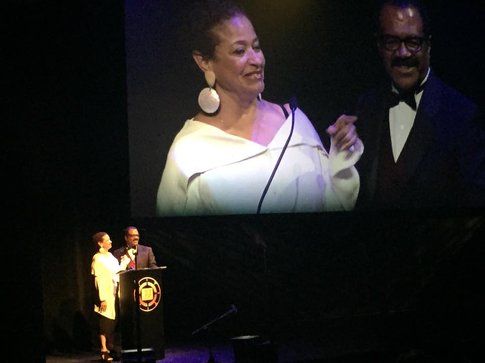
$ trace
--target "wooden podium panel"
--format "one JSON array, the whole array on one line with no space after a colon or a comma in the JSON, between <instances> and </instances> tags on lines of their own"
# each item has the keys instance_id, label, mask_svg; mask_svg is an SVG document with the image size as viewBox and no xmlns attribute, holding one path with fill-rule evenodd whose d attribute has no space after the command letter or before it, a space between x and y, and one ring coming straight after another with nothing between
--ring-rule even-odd
<instances>
[{"instance_id":1,"label":"wooden podium panel","mask_svg":"<svg viewBox=\"0 0 485 363\"><path fill-rule=\"evenodd\" d=\"M130 353L129 355L138 354L138 349L144 355L153 355L155 359L164 359L163 301L162 268L154 268L150 269L128 270L120 273L120 316L121 346L123 355ZM136 298L138 294L138 303L136 303Z\"/></svg>"}]
</instances>

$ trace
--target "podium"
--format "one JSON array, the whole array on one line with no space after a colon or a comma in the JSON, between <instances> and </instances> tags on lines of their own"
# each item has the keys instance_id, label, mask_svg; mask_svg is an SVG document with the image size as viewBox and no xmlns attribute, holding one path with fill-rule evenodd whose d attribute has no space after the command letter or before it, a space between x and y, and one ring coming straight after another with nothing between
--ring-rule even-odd
<instances>
[{"instance_id":1,"label":"podium","mask_svg":"<svg viewBox=\"0 0 485 363\"><path fill-rule=\"evenodd\" d=\"M131 356L134 362L139 361L142 355L144 363L147 357L152 361L163 359L165 355L164 350L163 305L163 296L162 273L164 266L159 268L128 270L120 272L120 286L119 284L121 348L124 362L129 361ZM136 299L138 296L138 304Z\"/></svg>"}]
</instances>

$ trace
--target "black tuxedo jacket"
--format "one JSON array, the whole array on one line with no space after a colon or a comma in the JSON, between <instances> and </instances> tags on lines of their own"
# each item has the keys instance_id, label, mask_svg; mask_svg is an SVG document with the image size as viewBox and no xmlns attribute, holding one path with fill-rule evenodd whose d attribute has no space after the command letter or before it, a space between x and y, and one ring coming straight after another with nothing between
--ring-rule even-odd
<instances>
[{"instance_id":1,"label":"black tuxedo jacket","mask_svg":"<svg viewBox=\"0 0 485 363\"><path fill-rule=\"evenodd\" d=\"M157 267L156 260L153 252L151 247L145 246L139 244L137 250L138 250L137 259L137 269L148 268L153 268ZM112 254L120 261L123 255L127 254L127 250L125 246L121 248L117 249Z\"/></svg>"},{"instance_id":2,"label":"black tuxedo jacket","mask_svg":"<svg viewBox=\"0 0 485 363\"><path fill-rule=\"evenodd\" d=\"M365 148L362 158L356 165L361 179L361 186L356 208L370 210L391 209L480 208L485 207L485 128L483 118L479 113L476 105L455 90L446 85L431 72L426 83L413 126L399 159L405 158L404 174L401 179L403 187L396 202L391 205L377 203L376 198L380 161L382 138L391 138L384 123L388 121L387 95L390 90L390 85L369 92L360 97L356 108L358 119L356 126Z\"/></svg>"}]
</instances>

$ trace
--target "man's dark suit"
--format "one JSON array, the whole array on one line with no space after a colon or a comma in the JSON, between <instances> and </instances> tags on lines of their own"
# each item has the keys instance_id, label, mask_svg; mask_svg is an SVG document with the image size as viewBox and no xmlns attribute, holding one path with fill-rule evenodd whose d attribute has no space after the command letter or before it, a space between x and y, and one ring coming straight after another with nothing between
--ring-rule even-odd
<instances>
[{"instance_id":1,"label":"man's dark suit","mask_svg":"<svg viewBox=\"0 0 485 363\"><path fill-rule=\"evenodd\" d=\"M139 244L137 248L138 253L137 256L137 269L148 268L153 268L157 267L156 260L153 252L151 247L145 246ZM121 248L117 249L112 254L120 261L122 256L126 254L127 256L127 250L126 246Z\"/></svg>"},{"instance_id":2,"label":"man's dark suit","mask_svg":"<svg viewBox=\"0 0 485 363\"><path fill-rule=\"evenodd\" d=\"M365 151L357 166L361 179L361 188L356 208L372 210L387 209L399 209L485 207L485 138L484 121L479 115L476 105L455 90L446 85L431 72L426 83L413 126L405 145L398 160L400 169L398 178L381 178L393 168L385 168L382 160L391 160L390 138L388 123L388 95L390 91L390 84L378 90L371 91L360 97L357 107L358 120L356 124L359 135L364 143ZM390 184L397 180L396 187L389 185L385 186L383 180Z\"/></svg>"}]
</instances>

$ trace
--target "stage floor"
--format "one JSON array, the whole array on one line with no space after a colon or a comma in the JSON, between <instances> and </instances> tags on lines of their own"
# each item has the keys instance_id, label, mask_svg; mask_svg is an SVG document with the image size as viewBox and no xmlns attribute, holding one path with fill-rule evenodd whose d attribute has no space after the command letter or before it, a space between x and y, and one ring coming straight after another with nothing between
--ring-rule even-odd
<instances>
[{"instance_id":1,"label":"stage floor","mask_svg":"<svg viewBox=\"0 0 485 363\"><path fill-rule=\"evenodd\" d=\"M180 346L165 349L165 358L157 361L157 363L204 363L208 361L210 357L209 349L202 346ZM86 353L70 354L58 354L46 356L46 363L74 363L99 362L100 358L99 354L92 352L84 352ZM212 354L216 363L230 363L235 362L233 350L229 344L225 346L217 346L212 349ZM113 361L117 363L121 361Z\"/></svg>"},{"instance_id":2,"label":"stage floor","mask_svg":"<svg viewBox=\"0 0 485 363\"><path fill-rule=\"evenodd\" d=\"M369 362L396 363L396 355L383 352L358 352L329 357L331 354L313 345L300 342L296 342L292 344L284 344L275 345L273 359L267 360L259 358L255 362L268 363L274 362L277 363L337 363L365 363ZM178 345L165 348L165 358L155 362L158 363L205 363L209 361L210 355L210 350L202 345ZM67 354L51 354L46 356L46 363L71 363L100 362L99 355L95 352L83 352L75 354L71 353ZM226 344L218 344L212 348L213 363L234 363L236 362L234 349L232 343ZM244 360L245 363L253 362L252 360ZM121 360L113 362L123 362Z\"/></svg>"}]
</instances>

